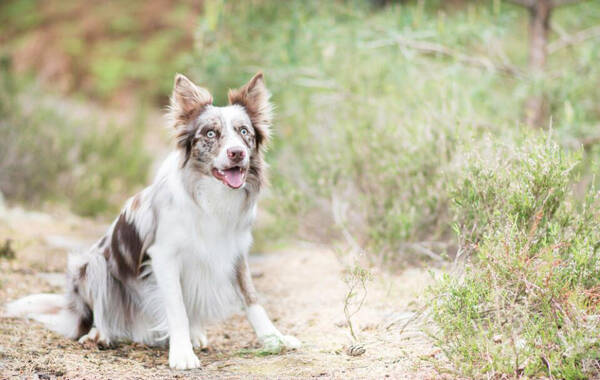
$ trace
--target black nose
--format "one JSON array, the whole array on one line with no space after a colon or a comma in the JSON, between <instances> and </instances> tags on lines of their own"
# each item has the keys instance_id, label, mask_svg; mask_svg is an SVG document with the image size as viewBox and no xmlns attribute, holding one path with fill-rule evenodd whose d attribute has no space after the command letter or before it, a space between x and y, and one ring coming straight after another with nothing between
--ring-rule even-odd
<instances>
[{"instance_id":1,"label":"black nose","mask_svg":"<svg viewBox=\"0 0 600 380\"><path fill-rule=\"evenodd\" d=\"M242 147L235 147L227 149L227 155L230 160L235 163L239 162L245 158L245 152Z\"/></svg>"}]
</instances>

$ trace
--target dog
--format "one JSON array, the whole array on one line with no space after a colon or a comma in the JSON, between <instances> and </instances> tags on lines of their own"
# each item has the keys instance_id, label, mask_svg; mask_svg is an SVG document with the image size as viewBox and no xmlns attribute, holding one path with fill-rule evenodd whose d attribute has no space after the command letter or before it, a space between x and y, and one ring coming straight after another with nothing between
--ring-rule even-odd
<instances>
[{"instance_id":1,"label":"dog","mask_svg":"<svg viewBox=\"0 0 600 380\"><path fill-rule=\"evenodd\" d=\"M52 330L80 342L107 345L123 339L150 345L169 344L169 366L174 369L190 369L199 367L200 363L192 347L207 347L205 325L223 319L242 305L259 341L270 349L294 349L300 346L299 340L292 336L284 335L274 326L263 307L259 304L248 266L248 252L252 242L251 228L256 215L257 198L266 181L263 153L269 139L272 120L272 106L262 73L258 72L246 85L228 92L229 105L221 107L214 106L211 93L180 74L176 74L168 117L176 137L176 147L162 164L152 185L130 198L106 234L86 252L69 255L65 295L51 294L31 295L7 304L5 315L11 317L27 317L41 322Z\"/></svg>"}]
</instances>

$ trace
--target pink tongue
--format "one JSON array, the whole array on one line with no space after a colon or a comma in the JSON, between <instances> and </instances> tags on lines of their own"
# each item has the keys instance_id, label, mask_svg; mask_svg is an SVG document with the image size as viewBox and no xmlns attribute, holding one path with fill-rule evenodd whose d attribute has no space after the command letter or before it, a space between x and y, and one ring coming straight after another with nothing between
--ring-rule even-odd
<instances>
[{"instance_id":1,"label":"pink tongue","mask_svg":"<svg viewBox=\"0 0 600 380\"><path fill-rule=\"evenodd\" d=\"M239 168L233 168L224 171L224 179L226 183L230 186L234 188L239 188L243 183L242 173L241 172Z\"/></svg>"}]
</instances>

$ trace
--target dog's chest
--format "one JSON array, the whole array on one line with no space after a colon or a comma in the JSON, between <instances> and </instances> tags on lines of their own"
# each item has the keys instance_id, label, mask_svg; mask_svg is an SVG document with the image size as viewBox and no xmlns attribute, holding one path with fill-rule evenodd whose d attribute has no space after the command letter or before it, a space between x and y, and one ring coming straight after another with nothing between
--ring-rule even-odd
<instances>
[{"instance_id":1,"label":"dog's chest","mask_svg":"<svg viewBox=\"0 0 600 380\"><path fill-rule=\"evenodd\" d=\"M231 190L218 183L216 189L212 183L200 189L201 194L198 198L198 206L196 214L191 216L195 219L190 223L193 245L191 254L199 254L202 259L208 259L212 261L228 260L236 257L245 252L251 243L251 228L255 213L254 204L249 204L244 192L239 190Z\"/></svg>"},{"instance_id":2,"label":"dog's chest","mask_svg":"<svg viewBox=\"0 0 600 380\"><path fill-rule=\"evenodd\" d=\"M203 319L211 320L221 318L230 313L237 300L235 289L235 268L240 257L247 252L251 244L251 226L254 215L254 207L249 208L242 192L232 193L225 191L211 196L204 193L198 204L198 212L189 219L185 224L189 238L188 243L183 249L180 256L182 272L182 287L187 308Z\"/></svg>"}]
</instances>

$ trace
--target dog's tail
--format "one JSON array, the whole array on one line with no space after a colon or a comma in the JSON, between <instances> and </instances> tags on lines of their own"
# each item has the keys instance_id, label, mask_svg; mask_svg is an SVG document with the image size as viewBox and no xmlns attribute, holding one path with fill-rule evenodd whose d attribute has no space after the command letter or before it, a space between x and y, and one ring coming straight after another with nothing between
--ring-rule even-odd
<instances>
[{"instance_id":1,"label":"dog's tail","mask_svg":"<svg viewBox=\"0 0 600 380\"><path fill-rule=\"evenodd\" d=\"M33 294L11 302L5 306L5 311L2 316L7 317L17 317L33 319L40 322L53 331L70 338L76 339L87 333L92 328L93 317L91 309L85 299L85 273L87 269L87 263L82 262L80 257L71 256L69 260L69 269L67 273L67 289L66 294Z\"/></svg>"},{"instance_id":2,"label":"dog's tail","mask_svg":"<svg viewBox=\"0 0 600 380\"><path fill-rule=\"evenodd\" d=\"M77 338L78 331L76 329L78 325L79 317L76 313L74 313L69 309L67 300L64 295L54 294L33 294L12 302L6 305L5 317L21 317L36 320L44 324L47 328L60 334L72 338Z\"/></svg>"}]
</instances>

